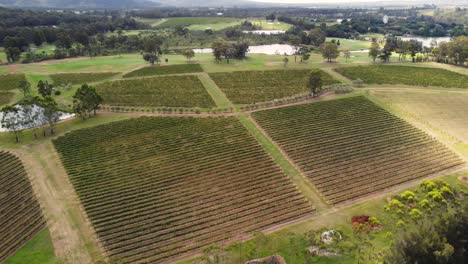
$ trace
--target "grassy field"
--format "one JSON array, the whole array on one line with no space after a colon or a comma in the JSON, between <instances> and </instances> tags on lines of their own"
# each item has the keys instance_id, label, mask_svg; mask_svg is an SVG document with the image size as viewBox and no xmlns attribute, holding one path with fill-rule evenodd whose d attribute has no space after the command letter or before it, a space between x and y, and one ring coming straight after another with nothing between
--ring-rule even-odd
<instances>
[{"instance_id":1,"label":"grassy field","mask_svg":"<svg viewBox=\"0 0 468 264\"><path fill-rule=\"evenodd\" d=\"M352 79L360 79L369 84L401 84L419 86L437 86L451 88L468 88L468 76L450 71L448 70L422 67L400 66L384 65L374 65L368 66L347 67L337 68L336 71L345 76Z\"/></svg>"},{"instance_id":2,"label":"grassy field","mask_svg":"<svg viewBox=\"0 0 468 264\"><path fill-rule=\"evenodd\" d=\"M171 18L168 18L163 22L155 26L158 27L170 27L181 26L186 27L190 30L204 30L208 28L215 30L220 30L225 28L234 26L239 25L242 21L242 19L235 18L215 17L175 17Z\"/></svg>"},{"instance_id":3,"label":"grassy field","mask_svg":"<svg viewBox=\"0 0 468 264\"><path fill-rule=\"evenodd\" d=\"M268 21L264 19L255 19L251 18L253 19L245 19L251 22L255 25L260 26L262 30L281 30L286 31L292 27L292 25L282 22L278 21L272 22L273 21Z\"/></svg>"},{"instance_id":4,"label":"grassy field","mask_svg":"<svg viewBox=\"0 0 468 264\"><path fill-rule=\"evenodd\" d=\"M447 132L461 141L468 143L468 93L452 93L432 91L372 91L371 95L394 107L412 115L431 126L443 131Z\"/></svg>"},{"instance_id":5,"label":"grassy field","mask_svg":"<svg viewBox=\"0 0 468 264\"><path fill-rule=\"evenodd\" d=\"M110 78L120 73L106 72L102 72L100 73L67 73L55 74L51 74L50 77L55 85L70 84L74 85L79 84L90 83L102 81Z\"/></svg>"},{"instance_id":6,"label":"grassy field","mask_svg":"<svg viewBox=\"0 0 468 264\"><path fill-rule=\"evenodd\" d=\"M0 262L4 261L13 253L39 232L46 227L46 222L44 218L39 204L37 201L26 172L21 161L14 155L0 150L0 193L3 193L0 197L0 211L3 212L0 221L0 225L2 228L2 235L0 239Z\"/></svg>"},{"instance_id":7,"label":"grassy field","mask_svg":"<svg viewBox=\"0 0 468 264\"><path fill-rule=\"evenodd\" d=\"M163 76L159 77L122 80L103 83L97 86L97 90L104 100L104 104L118 106L164 107L197 107L206 108L215 107L214 103L197 76Z\"/></svg>"},{"instance_id":8,"label":"grassy field","mask_svg":"<svg viewBox=\"0 0 468 264\"><path fill-rule=\"evenodd\" d=\"M240 235L286 221L291 221L315 211L236 118L154 118L146 117L108 124L84 130L78 130L54 140L54 144L88 215L108 253L126 262L137 262L142 261L155 262Z\"/></svg>"},{"instance_id":9,"label":"grassy field","mask_svg":"<svg viewBox=\"0 0 468 264\"><path fill-rule=\"evenodd\" d=\"M11 102L15 95L15 93L9 92L0 92L0 106L6 105L7 104Z\"/></svg>"},{"instance_id":10,"label":"grassy field","mask_svg":"<svg viewBox=\"0 0 468 264\"><path fill-rule=\"evenodd\" d=\"M147 24L153 27L156 27L161 24L167 21L167 19L159 19L143 18L136 18L137 21Z\"/></svg>"},{"instance_id":11,"label":"grassy field","mask_svg":"<svg viewBox=\"0 0 468 264\"><path fill-rule=\"evenodd\" d=\"M203 72L203 70L199 64L183 64L179 65L157 66L151 66L142 68L128 73L123 76L125 78L139 77L146 76L158 75L177 74L183 74L190 73Z\"/></svg>"},{"instance_id":12,"label":"grassy field","mask_svg":"<svg viewBox=\"0 0 468 264\"><path fill-rule=\"evenodd\" d=\"M31 264L57 264L61 262L55 257L54 250L48 229L46 228L28 242L16 252L16 253L6 260L5 264L22 264L26 263Z\"/></svg>"},{"instance_id":13,"label":"grassy field","mask_svg":"<svg viewBox=\"0 0 468 264\"><path fill-rule=\"evenodd\" d=\"M366 50L370 48L371 42L369 41L353 40L351 39L337 38L330 37L325 40L329 41L333 40L338 41L339 39L340 43L339 50L344 51L344 50L355 51Z\"/></svg>"},{"instance_id":14,"label":"grassy field","mask_svg":"<svg viewBox=\"0 0 468 264\"><path fill-rule=\"evenodd\" d=\"M264 128L274 141L278 143L299 167L326 199L333 204L338 204L381 191L387 188L436 173L463 163L461 159L440 143L434 140L424 133L384 110L362 96L358 96L309 104L256 112L252 116Z\"/></svg>"},{"instance_id":15,"label":"grassy field","mask_svg":"<svg viewBox=\"0 0 468 264\"><path fill-rule=\"evenodd\" d=\"M225 73L211 73L210 76L232 102L239 104L245 104L269 101L308 92L309 90L306 86L309 70L278 70L276 71L249 71ZM324 80L324 86L339 82L332 78L329 74L322 72Z\"/></svg>"},{"instance_id":16,"label":"grassy field","mask_svg":"<svg viewBox=\"0 0 468 264\"><path fill-rule=\"evenodd\" d=\"M23 80L25 80L25 75L23 74L8 74L4 75L0 75L0 91L8 91L18 89L20 81Z\"/></svg>"}]
</instances>

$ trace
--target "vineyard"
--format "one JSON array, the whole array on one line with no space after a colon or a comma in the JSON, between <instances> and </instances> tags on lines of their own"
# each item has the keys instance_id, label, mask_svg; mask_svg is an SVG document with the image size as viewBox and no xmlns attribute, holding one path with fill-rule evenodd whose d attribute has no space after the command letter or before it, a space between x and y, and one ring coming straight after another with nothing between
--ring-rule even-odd
<instances>
[{"instance_id":1,"label":"vineyard","mask_svg":"<svg viewBox=\"0 0 468 264\"><path fill-rule=\"evenodd\" d=\"M26 80L26 79L24 74L8 74L4 75L0 75L0 91L6 91L18 89L19 85L21 80Z\"/></svg>"},{"instance_id":2,"label":"vineyard","mask_svg":"<svg viewBox=\"0 0 468 264\"><path fill-rule=\"evenodd\" d=\"M200 64L179 64L181 65L158 66L151 66L142 68L131 72L122 76L125 78L139 77L146 76L158 75L179 74L184 74L191 73L204 72Z\"/></svg>"},{"instance_id":3,"label":"vineyard","mask_svg":"<svg viewBox=\"0 0 468 264\"><path fill-rule=\"evenodd\" d=\"M419 92L407 91L403 92L381 91L372 91L373 96L398 109L415 116L422 121L447 132L461 141L468 142L468 94L462 93L425 92Z\"/></svg>"},{"instance_id":4,"label":"vineyard","mask_svg":"<svg viewBox=\"0 0 468 264\"><path fill-rule=\"evenodd\" d=\"M142 117L74 131L53 141L88 216L109 255L128 263L161 263L172 257L227 240L231 238L302 217L314 213L313 208L236 118L192 118Z\"/></svg>"},{"instance_id":5,"label":"vineyard","mask_svg":"<svg viewBox=\"0 0 468 264\"><path fill-rule=\"evenodd\" d=\"M104 104L118 106L163 107L198 107L207 108L216 106L214 102L197 76L164 76L160 77L148 78L141 79L121 80L103 83L97 86L98 93L104 98Z\"/></svg>"},{"instance_id":6,"label":"vineyard","mask_svg":"<svg viewBox=\"0 0 468 264\"><path fill-rule=\"evenodd\" d=\"M246 71L236 72L214 73L210 73L210 76L213 80L227 96L233 102L239 104L248 104L260 102L270 101L311 91L307 87L307 83L309 70L274 70L272 71ZM339 83L332 76L322 71L323 85L329 85L335 83Z\"/></svg>"},{"instance_id":7,"label":"vineyard","mask_svg":"<svg viewBox=\"0 0 468 264\"><path fill-rule=\"evenodd\" d=\"M114 76L118 74L119 73L106 72L103 72L99 73L66 73L54 74L50 75L50 77L53 81L54 85L71 84L73 85L78 84L91 83L105 80Z\"/></svg>"},{"instance_id":8,"label":"vineyard","mask_svg":"<svg viewBox=\"0 0 468 264\"><path fill-rule=\"evenodd\" d=\"M10 92L0 92L0 106L3 105L7 104L11 101L14 96L14 93Z\"/></svg>"},{"instance_id":9,"label":"vineyard","mask_svg":"<svg viewBox=\"0 0 468 264\"><path fill-rule=\"evenodd\" d=\"M419 67L385 65L374 65L370 66L363 66L345 67L334 69L339 73L351 79L362 79L365 83L386 84L399 84L421 86L434 86L460 88L468 88L468 75L453 72L448 70L442 69Z\"/></svg>"},{"instance_id":10,"label":"vineyard","mask_svg":"<svg viewBox=\"0 0 468 264\"><path fill-rule=\"evenodd\" d=\"M444 146L421 131L389 113L364 97L360 96L264 111L254 113L253 117L292 159L330 203L337 204L365 196L405 182L439 172L463 163L461 159Z\"/></svg>"},{"instance_id":11,"label":"vineyard","mask_svg":"<svg viewBox=\"0 0 468 264\"><path fill-rule=\"evenodd\" d=\"M34 194L25 170L20 160L13 155L6 152L0 151L0 248L0 262L4 261L12 254L27 242L45 227L46 223L39 205Z\"/></svg>"}]
</instances>

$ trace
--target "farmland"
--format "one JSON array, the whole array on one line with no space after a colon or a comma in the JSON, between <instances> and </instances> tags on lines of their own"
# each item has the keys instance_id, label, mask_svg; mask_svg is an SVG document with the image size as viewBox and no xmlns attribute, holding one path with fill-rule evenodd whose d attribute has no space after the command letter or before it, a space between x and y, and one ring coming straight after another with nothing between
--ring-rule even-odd
<instances>
[{"instance_id":1,"label":"farmland","mask_svg":"<svg viewBox=\"0 0 468 264\"><path fill-rule=\"evenodd\" d=\"M178 74L195 73L200 72L204 72L200 64L179 64L181 65L159 66L154 66L144 67L126 74L122 77L127 78L147 76L157 75Z\"/></svg>"},{"instance_id":2,"label":"farmland","mask_svg":"<svg viewBox=\"0 0 468 264\"><path fill-rule=\"evenodd\" d=\"M14 93L10 92L0 92L0 106L2 105L9 104L7 103L11 102L12 98L14 97Z\"/></svg>"},{"instance_id":3,"label":"farmland","mask_svg":"<svg viewBox=\"0 0 468 264\"><path fill-rule=\"evenodd\" d=\"M25 75L23 74L6 74L4 75L0 75L0 91L8 91L18 89L20 81L23 80L25 80Z\"/></svg>"},{"instance_id":4,"label":"farmland","mask_svg":"<svg viewBox=\"0 0 468 264\"><path fill-rule=\"evenodd\" d=\"M253 117L292 159L327 200L334 205L369 195L387 188L451 168L464 162L444 146L427 135L379 107L364 97L359 96L335 100L264 111L254 113Z\"/></svg>"},{"instance_id":5,"label":"farmland","mask_svg":"<svg viewBox=\"0 0 468 264\"><path fill-rule=\"evenodd\" d=\"M22 246L39 232L45 228L46 224L39 205L34 194L25 170L20 160L16 156L0 150L0 210L2 213L0 217L0 262L5 261L8 256L15 252L18 248Z\"/></svg>"},{"instance_id":6,"label":"farmland","mask_svg":"<svg viewBox=\"0 0 468 264\"><path fill-rule=\"evenodd\" d=\"M70 84L74 85L77 84L89 83L101 81L105 80L114 76L118 74L119 73L105 72L101 72L97 73L66 73L54 74L50 75L50 77L55 85Z\"/></svg>"},{"instance_id":7,"label":"farmland","mask_svg":"<svg viewBox=\"0 0 468 264\"><path fill-rule=\"evenodd\" d=\"M245 104L269 101L308 92L310 90L306 86L309 70L276 70L274 71L247 71L216 73L211 73L210 76L231 101L238 104ZM338 83L332 76L322 71L323 85Z\"/></svg>"},{"instance_id":8,"label":"farmland","mask_svg":"<svg viewBox=\"0 0 468 264\"><path fill-rule=\"evenodd\" d=\"M215 107L214 103L197 76L162 76L150 78L122 80L102 83L97 87L98 93L104 98L104 103L108 105L121 106L159 107L199 107L204 108Z\"/></svg>"},{"instance_id":9,"label":"farmland","mask_svg":"<svg viewBox=\"0 0 468 264\"><path fill-rule=\"evenodd\" d=\"M236 118L194 118L142 117L74 131L54 140L54 144L87 213L108 253L126 262L161 262L169 257L199 249L205 246L313 213L313 208L241 124Z\"/></svg>"},{"instance_id":10,"label":"farmland","mask_svg":"<svg viewBox=\"0 0 468 264\"><path fill-rule=\"evenodd\" d=\"M419 119L430 124L432 126L447 132L461 141L468 142L468 94L464 93L448 93L433 91L435 92L399 91L373 91L371 95L398 109L415 116Z\"/></svg>"},{"instance_id":11,"label":"farmland","mask_svg":"<svg viewBox=\"0 0 468 264\"><path fill-rule=\"evenodd\" d=\"M422 67L401 66L381 65L372 65L370 66L361 66L337 68L336 71L345 76L351 79L360 79L369 84L401 84L419 86L437 86L451 88L468 88L468 75L456 73L448 70Z\"/></svg>"}]
</instances>

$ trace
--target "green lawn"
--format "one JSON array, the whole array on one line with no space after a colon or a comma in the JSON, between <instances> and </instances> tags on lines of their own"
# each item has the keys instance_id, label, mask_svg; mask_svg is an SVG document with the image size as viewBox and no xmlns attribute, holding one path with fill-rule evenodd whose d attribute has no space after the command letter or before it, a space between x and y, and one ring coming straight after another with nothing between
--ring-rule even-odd
<instances>
[{"instance_id":1,"label":"green lawn","mask_svg":"<svg viewBox=\"0 0 468 264\"><path fill-rule=\"evenodd\" d=\"M44 229L35 237L28 242L6 261L5 264L55 264L60 262L55 256L53 246L48 229Z\"/></svg>"},{"instance_id":2,"label":"green lawn","mask_svg":"<svg viewBox=\"0 0 468 264\"><path fill-rule=\"evenodd\" d=\"M325 40L327 41L335 40L338 41L339 39L340 43L339 50L343 51L346 50L354 51L365 50L369 49L371 42L369 41L353 40L351 39L337 38L330 37Z\"/></svg>"},{"instance_id":3,"label":"green lawn","mask_svg":"<svg viewBox=\"0 0 468 264\"><path fill-rule=\"evenodd\" d=\"M163 22L155 26L158 27L170 27L181 26L186 27L190 30L204 30L208 28L215 30L220 30L225 28L234 26L239 25L242 21L242 19L235 18L215 17L174 17L167 19Z\"/></svg>"},{"instance_id":4,"label":"green lawn","mask_svg":"<svg viewBox=\"0 0 468 264\"><path fill-rule=\"evenodd\" d=\"M264 19L257 19L254 18L250 19L246 19L251 22L255 25L260 26L262 30L283 30L285 31L292 27L292 25L282 22L278 21L272 22L273 21L268 21Z\"/></svg>"}]
</instances>

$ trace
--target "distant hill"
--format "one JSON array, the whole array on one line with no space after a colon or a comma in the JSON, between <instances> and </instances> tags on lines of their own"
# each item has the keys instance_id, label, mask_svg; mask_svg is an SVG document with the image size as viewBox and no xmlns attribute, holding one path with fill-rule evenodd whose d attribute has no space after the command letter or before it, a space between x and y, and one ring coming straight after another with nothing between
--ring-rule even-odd
<instances>
[{"instance_id":1,"label":"distant hill","mask_svg":"<svg viewBox=\"0 0 468 264\"><path fill-rule=\"evenodd\" d=\"M147 0L0 0L0 6L13 7L30 7L53 8L59 8L68 9L72 8L89 9L124 9L140 8L157 7L162 5L156 2Z\"/></svg>"}]
</instances>

